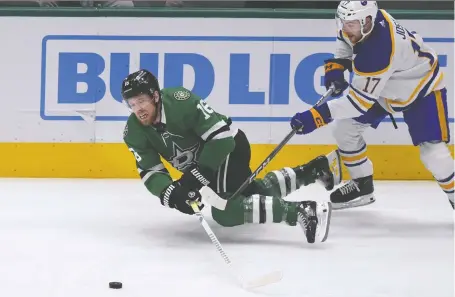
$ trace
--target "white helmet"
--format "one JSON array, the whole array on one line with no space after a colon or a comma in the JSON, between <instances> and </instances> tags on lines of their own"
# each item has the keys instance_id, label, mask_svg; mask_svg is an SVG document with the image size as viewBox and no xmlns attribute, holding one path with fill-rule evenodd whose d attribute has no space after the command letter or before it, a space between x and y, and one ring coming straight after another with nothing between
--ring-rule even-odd
<instances>
[{"instance_id":1,"label":"white helmet","mask_svg":"<svg viewBox=\"0 0 455 297\"><path fill-rule=\"evenodd\" d=\"M336 15L337 25L339 29L343 29L343 23L351 21L359 21L360 25L360 30L362 37L359 42L363 40L374 28L374 24L378 10L378 6L376 1L341 1L338 6ZM368 32L364 33L364 25L366 24L366 20L369 15L372 19L372 27Z\"/></svg>"}]
</instances>

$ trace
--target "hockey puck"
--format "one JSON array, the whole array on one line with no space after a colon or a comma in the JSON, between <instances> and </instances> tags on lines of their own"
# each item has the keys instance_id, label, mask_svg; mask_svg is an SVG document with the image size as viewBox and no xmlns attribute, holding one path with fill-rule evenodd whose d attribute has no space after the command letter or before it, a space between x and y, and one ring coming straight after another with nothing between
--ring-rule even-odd
<instances>
[{"instance_id":1,"label":"hockey puck","mask_svg":"<svg viewBox=\"0 0 455 297\"><path fill-rule=\"evenodd\" d=\"M109 288L114 289L121 289L122 287L122 283L120 282L110 282L109 284Z\"/></svg>"}]
</instances>

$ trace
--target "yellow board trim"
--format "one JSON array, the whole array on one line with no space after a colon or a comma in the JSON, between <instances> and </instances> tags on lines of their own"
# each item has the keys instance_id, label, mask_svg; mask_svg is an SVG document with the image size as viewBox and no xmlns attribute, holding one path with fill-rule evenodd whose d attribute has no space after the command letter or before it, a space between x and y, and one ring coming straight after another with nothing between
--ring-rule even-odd
<instances>
[{"instance_id":1,"label":"yellow board trim","mask_svg":"<svg viewBox=\"0 0 455 297\"><path fill-rule=\"evenodd\" d=\"M139 178L135 165L134 157L123 143L98 144L80 143L0 143L0 152L3 157L0 172L0 177L26 177L71 178ZM424 167L420 161L419 149L411 145L369 145L367 154L374 164L375 179L392 180L433 180L432 176ZM337 147L331 145L286 145L259 176L263 176L267 172L289 166L296 166L309 161L319 155L328 153ZM276 146L275 144L254 144L252 148L252 156L251 167L256 169L259 165ZM174 178L179 177L180 173L170 168L169 164L165 164ZM344 179L348 178L346 169L343 165ZM453 144L450 148L453 156Z\"/></svg>"}]
</instances>

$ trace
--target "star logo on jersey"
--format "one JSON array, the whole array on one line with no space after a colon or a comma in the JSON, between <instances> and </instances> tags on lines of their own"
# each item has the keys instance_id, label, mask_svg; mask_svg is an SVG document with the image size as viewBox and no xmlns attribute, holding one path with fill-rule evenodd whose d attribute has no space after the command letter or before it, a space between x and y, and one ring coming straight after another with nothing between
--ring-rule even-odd
<instances>
[{"instance_id":1,"label":"star logo on jersey","mask_svg":"<svg viewBox=\"0 0 455 297\"><path fill-rule=\"evenodd\" d=\"M175 168L181 171L183 171L187 168L191 166L196 164L196 157L198 152L200 148L200 143L198 143L188 148L184 149L183 149L174 142L173 143L173 156L168 160L172 165Z\"/></svg>"},{"instance_id":2,"label":"star logo on jersey","mask_svg":"<svg viewBox=\"0 0 455 297\"><path fill-rule=\"evenodd\" d=\"M191 95L189 91L183 90L179 90L181 91L175 91L173 95L176 100L180 100L181 101L189 99Z\"/></svg>"}]
</instances>

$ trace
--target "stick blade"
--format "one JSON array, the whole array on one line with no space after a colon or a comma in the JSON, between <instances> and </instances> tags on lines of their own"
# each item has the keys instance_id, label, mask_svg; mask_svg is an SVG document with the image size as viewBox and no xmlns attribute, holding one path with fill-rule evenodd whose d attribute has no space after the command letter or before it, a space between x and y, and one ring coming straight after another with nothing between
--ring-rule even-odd
<instances>
[{"instance_id":1,"label":"stick blade","mask_svg":"<svg viewBox=\"0 0 455 297\"><path fill-rule=\"evenodd\" d=\"M275 271L270 273L266 274L254 279L247 282L242 286L247 289L251 289L261 287L281 281L283 274L281 271Z\"/></svg>"}]
</instances>

